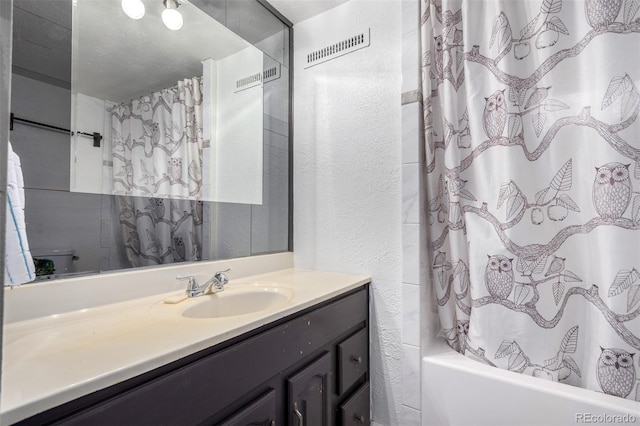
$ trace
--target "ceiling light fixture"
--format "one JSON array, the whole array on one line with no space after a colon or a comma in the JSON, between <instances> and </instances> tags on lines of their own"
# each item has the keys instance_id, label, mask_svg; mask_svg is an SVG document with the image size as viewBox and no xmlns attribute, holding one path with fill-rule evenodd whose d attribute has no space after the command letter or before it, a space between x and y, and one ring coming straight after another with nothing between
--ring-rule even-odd
<instances>
[{"instance_id":1,"label":"ceiling light fixture","mask_svg":"<svg viewBox=\"0 0 640 426\"><path fill-rule=\"evenodd\" d=\"M183 25L183 19L181 13L177 10L180 5L179 0L162 0L165 8L162 13L162 20L164 24L168 29L173 30L179 30Z\"/></svg>"},{"instance_id":2,"label":"ceiling light fixture","mask_svg":"<svg viewBox=\"0 0 640 426\"><path fill-rule=\"evenodd\" d=\"M145 7L141 0L121 0L121 6L126 15L135 20L141 19L145 13Z\"/></svg>"}]
</instances>

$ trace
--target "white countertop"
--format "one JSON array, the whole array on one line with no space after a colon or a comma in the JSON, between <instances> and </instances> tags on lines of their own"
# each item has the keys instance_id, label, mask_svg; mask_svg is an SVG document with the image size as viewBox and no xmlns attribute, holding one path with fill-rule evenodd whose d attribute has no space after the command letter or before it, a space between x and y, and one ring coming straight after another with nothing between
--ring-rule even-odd
<instances>
[{"instance_id":1,"label":"white countertop","mask_svg":"<svg viewBox=\"0 0 640 426\"><path fill-rule=\"evenodd\" d=\"M358 287L370 281L368 277L293 269L287 269L230 281L228 288L232 290L234 284L272 284L293 290L290 300L283 305L252 314L214 319L206 318L184 318L180 313L197 298L174 304L162 303L166 299L181 293L175 291L87 309L5 324L3 341L2 392L0 406L0 425L10 424L90 393L118 383L222 342Z\"/></svg>"}]
</instances>

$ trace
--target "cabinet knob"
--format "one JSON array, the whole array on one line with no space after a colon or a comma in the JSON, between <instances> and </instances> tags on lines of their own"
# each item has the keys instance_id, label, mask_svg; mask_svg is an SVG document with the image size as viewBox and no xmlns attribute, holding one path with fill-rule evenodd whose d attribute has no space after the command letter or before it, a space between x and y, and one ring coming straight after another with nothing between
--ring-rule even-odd
<instances>
[{"instance_id":1,"label":"cabinet knob","mask_svg":"<svg viewBox=\"0 0 640 426\"><path fill-rule=\"evenodd\" d=\"M269 424L269 426L276 426L276 424L275 420L272 420Z\"/></svg>"},{"instance_id":2,"label":"cabinet knob","mask_svg":"<svg viewBox=\"0 0 640 426\"><path fill-rule=\"evenodd\" d=\"M362 357L360 356L356 356L354 354L351 358L352 361L358 364L361 364L362 362Z\"/></svg>"},{"instance_id":3,"label":"cabinet knob","mask_svg":"<svg viewBox=\"0 0 640 426\"><path fill-rule=\"evenodd\" d=\"M365 420L365 417L363 416L359 416L356 414L354 414L354 419L358 422L364 424Z\"/></svg>"}]
</instances>

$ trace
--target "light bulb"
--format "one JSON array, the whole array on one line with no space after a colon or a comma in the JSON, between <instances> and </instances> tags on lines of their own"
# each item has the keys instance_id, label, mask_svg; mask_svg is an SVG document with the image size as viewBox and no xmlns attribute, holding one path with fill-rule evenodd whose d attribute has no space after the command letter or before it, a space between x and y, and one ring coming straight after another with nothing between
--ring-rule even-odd
<instances>
[{"instance_id":1,"label":"light bulb","mask_svg":"<svg viewBox=\"0 0 640 426\"><path fill-rule=\"evenodd\" d=\"M137 20L142 18L145 13L145 7L141 0L121 0L121 6L126 15L133 19Z\"/></svg>"},{"instance_id":2,"label":"light bulb","mask_svg":"<svg viewBox=\"0 0 640 426\"><path fill-rule=\"evenodd\" d=\"M179 30L183 25L183 18L180 12L177 9L167 8L162 12L162 20L166 27L171 30Z\"/></svg>"}]
</instances>

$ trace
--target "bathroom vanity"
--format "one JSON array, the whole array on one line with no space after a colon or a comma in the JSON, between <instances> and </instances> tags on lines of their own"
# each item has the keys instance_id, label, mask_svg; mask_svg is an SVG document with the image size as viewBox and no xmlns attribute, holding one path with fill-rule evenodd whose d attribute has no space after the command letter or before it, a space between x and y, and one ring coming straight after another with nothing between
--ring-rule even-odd
<instances>
[{"instance_id":1,"label":"bathroom vanity","mask_svg":"<svg viewBox=\"0 0 640 426\"><path fill-rule=\"evenodd\" d=\"M220 318L190 315L198 305L210 302L190 299L174 304L163 303L167 298L176 296L175 292L129 301L116 308L118 319L97 307L92 318L85 321L95 333L101 334L104 327L121 327L122 341L111 334L111 345L97 338L93 340L87 330L73 327L76 322L68 318L60 326L69 330L56 336L69 338L75 332L80 339L74 350L53 344L48 348L52 358L58 357L59 367L70 370L49 372L60 379L59 387L41 390L29 404L3 396L3 424L7 424L6 411L8 399L15 407L11 414L19 424L119 425L198 424L243 425L357 425L370 423L368 278L308 271L288 270L231 282L224 292L200 297L226 297L231 306L245 291L283 294L284 299L276 305L254 313ZM37 356L27 353L28 361L5 362L9 383L17 370L46 357L44 352ZM84 349L86 362L75 367L86 370L83 391L75 389L80 379L72 360L65 361L63 352L79 361L83 356L76 351ZM15 330L9 329L7 339L21 340L17 335L34 320L15 324ZM67 401L50 406L62 396ZM120 377L118 366L129 373ZM127 324L131 324L128 331L137 337L126 336ZM126 352L126 346L132 346L133 355ZM49 377L41 382L55 382Z\"/></svg>"}]
</instances>

